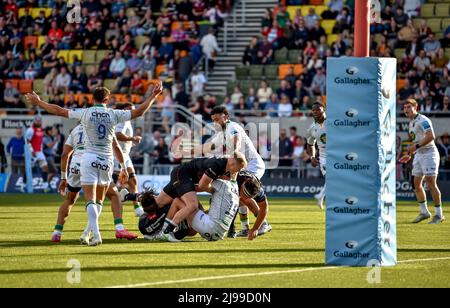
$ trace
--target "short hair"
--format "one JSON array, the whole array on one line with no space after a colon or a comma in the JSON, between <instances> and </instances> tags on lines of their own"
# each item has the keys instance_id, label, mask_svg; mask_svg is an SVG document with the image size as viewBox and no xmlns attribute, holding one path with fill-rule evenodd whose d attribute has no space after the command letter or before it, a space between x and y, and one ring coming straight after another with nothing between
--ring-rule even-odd
<instances>
[{"instance_id":1,"label":"short hair","mask_svg":"<svg viewBox=\"0 0 450 308\"><path fill-rule=\"evenodd\" d=\"M416 108L417 108L418 104L416 100L414 99L407 99L404 104L404 105L408 105L409 104Z\"/></svg>"},{"instance_id":2,"label":"short hair","mask_svg":"<svg viewBox=\"0 0 450 308\"><path fill-rule=\"evenodd\" d=\"M316 106L323 108L325 108L325 105L320 101L316 101L312 104L312 108Z\"/></svg>"},{"instance_id":3,"label":"short hair","mask_svg":"<svg viewBox=\"0 0 450 308\"><path fill-rule=\"evenodd\" d=\"M146 213L155 213L158 208L158 206L156 202L156 192L152 189L150 189L141 194L141 204L143 208Z\"/></svg>"},{"instance_id":4,"label":"short hair","mask_svg":"<svg viewBox=\"0 0 450 308\"><path fill-rule=\"evenodd\" d=\"M238 175L237 180L239 188L242 188L242 191L246 197L254 199L257 196L261 189L261 185L262 185L258 178L253 174L247 171L241 171Z\"/></svg>"},{"instance_id":5,"label":"short hair","mask_svg":"<svg viewBox=\"0 0 450 308\"><path fill-rule=\"evenodd\" d=\"M224 114L228 116L229 114L229 113L226 107L224 106L217 106L213 108L211 112L211 116L218 114Z\"/></svg>"},{"instance_id":6,"label":"short hair","mask_svg":"<svg viewBox=\"0 0 450 308\"><path fill-rule=\"evenodd\" d=\"M110 90L105 87L98 87L94 90L93 97L95 102L99 103L103 103L107 97L108 96L110 95Z\"/></svg>"}]
</instances>

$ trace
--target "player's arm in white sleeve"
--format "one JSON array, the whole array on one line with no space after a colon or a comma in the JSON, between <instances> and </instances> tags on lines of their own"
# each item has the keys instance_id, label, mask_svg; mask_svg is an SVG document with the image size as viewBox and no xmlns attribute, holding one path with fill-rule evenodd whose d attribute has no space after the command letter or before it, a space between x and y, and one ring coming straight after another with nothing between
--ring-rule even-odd
<instances>
[{"instance_id":1,"label":"player's arm in white sleeve","mask_svg":"<svg viewBox=\"0 0 450 308\"><path fill-rule=\"evenodd\" d=\"M135 136L130 136L125 134L126 129L126 125L122 122L116 126L116 129L115 134L118 141L125 142L136 142L140 141L140 138L138 138Z\"/></svg>"},{"instance_id":2,"label":"player's arm in white sleeve","mask_svg":"<svg viewBox=\"0 0 450 308\"><path fill-rule=\"evenodd\" d=\"M119 162L119 163L121 167L121 172L119 177L121 183L125 183L127 182L129 177L127 169L125 165L125 161L123 152L116 138L115 139L114 137L112 147L113 145L113 151L115 156Z\"/></svg>"},{"instance_id":3,"label":"player's arm in white sleeve","mask_svg":"<svg viewBox=\"0 0 450 308\"><path fill-rule=\"evenodd\" d=\"M64 196L67 185L67 172L68 162L73 152L72 139L70 134L66 142L63 147L63 152L61 158L61 179L58 190L59 191L62 196L63 194Z\"/></svg>"},{"instance_id":4,"label":"player's arm in white sleeve","mask_svg":"<svg viewBox=\"0 0 450 308\"><path fill-rule=\"evenodd\" d=\"M140 105L135 109L131 111L131 119L134 119L139 117L145 114L153 104L158 96L162 93L162 89L163 89L161 81L157 83L154 83L149 86L151 86L155 87L154 88L151 95Z\"/></svg>"},{"instance_id":5,"label":"player's arm in white sleeve","mask_svg":"<svg viewBox=\"0 0 450 308\"><path fill-rule=\"evenodd\" d=\"M34 92L29 93L25 95L27 101L34 105L38 106L43 109L47 111L48 113L67 118L69 118L69 109L63 108L53 104L49 104L46 102L41 100L39 96L33 91Z\"/></svg>"},{"instance_id":6,"label":"player's arm in white sleeve","mask_svg":"<svg viewBox=\"0 0 450 308\"><path fill-rule=\"evenodd\" d=\"M424 132L425 133L423 138L419 142L415 144L410 147L410 153L412 153L416 152L419 148L428 144L434 140L435 140L435 136L431 123L428 122L430 121L424 121L419 125L421 125Z\"/></svg>"}]
</instances>

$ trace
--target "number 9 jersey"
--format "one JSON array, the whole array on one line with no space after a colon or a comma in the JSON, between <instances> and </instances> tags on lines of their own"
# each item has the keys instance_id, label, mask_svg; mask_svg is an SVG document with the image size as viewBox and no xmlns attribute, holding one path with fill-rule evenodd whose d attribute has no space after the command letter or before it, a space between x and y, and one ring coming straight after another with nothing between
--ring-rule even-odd
<instances>
[{"instance_id":1,"label":"number 9 jersey","mask_svg":"<svg viewBox=\"0 0 450 308\"><path fill-rule=\"evenodd\" d=\"M69 118L79 120L83 126L85 135L85 152L102 156L109 159L113 157L112 143L115 135L115 126L119 123L131 120L131 111L127 110L116 110L105 107L101 105L97 105L86 109L75 109L69 111Z\"/></svg>"}]
</instances>

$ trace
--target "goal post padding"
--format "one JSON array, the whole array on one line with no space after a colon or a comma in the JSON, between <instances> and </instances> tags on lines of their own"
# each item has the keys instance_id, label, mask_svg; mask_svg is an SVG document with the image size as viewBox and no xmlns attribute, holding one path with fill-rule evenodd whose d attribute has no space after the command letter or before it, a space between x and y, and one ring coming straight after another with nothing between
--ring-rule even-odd
<instances>
[{"instance_id":1,"label":"goal post padding","mask_svg":"<svg viewBox=\"0 0 450 308\"><path fill-rule=\"evenodd\" d=\"M396 58L364 58L345 57L327 59L327 139L326 192L326 263L331 265L362 266L377 264L384 266L395 265L397 261L396 216Z\"/></svg>"}]
</instances>

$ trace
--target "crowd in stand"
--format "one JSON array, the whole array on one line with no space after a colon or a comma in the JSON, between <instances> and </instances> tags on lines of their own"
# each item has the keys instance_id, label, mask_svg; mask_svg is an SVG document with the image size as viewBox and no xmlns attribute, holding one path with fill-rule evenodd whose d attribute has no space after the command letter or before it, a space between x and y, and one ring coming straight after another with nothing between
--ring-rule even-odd
<instances>
[{"instance_id":1,"label":"crowd in stand","mask_svg":"<svg viewBox=\"0 0 450 308\"><path fill-rule=\"evenodd\" d=\"M249 93L242 93L238 87L231 96L234 105L240 105L239 100L243 98L243 108L250 109L257 105L260 109L278 109L278 116L289 116L302 113L310 108L313 101L326 95L326 57L353 56L353 34L352 30L354 14L353 1L335 0L329 1L327 9L318 15L313 7L309 8L308 14L302 15L302 10L297 9L294 17L290 15L285 4L291 5L306 4L317 4L321 1L289 0L283 1L273 9L268 9L261 23L261 36L252 38L245 51L243 58L243 65L273 65L275 52L283 48L301 50L297 63L303 67L301 74L296 74L292 71L273 89L263 81L260 88L250 88ZM381 23L371 25L371 57L395 57L394 49L405 48L405 53L400 55L398 74L399 83L398 100L399 106L408 98L413 97L420 102L423 113L449 113L450 79L448 72L450 64L443 48L449 48L450 26L441 33L433 33L424 19L419 27L415 27L411 18L419 15L422 2L417 0L393 0L383 2L381 14ZM329 42L326 32L322 26L322 21L336 20L332 31L336 38L333 42ZM441 39L437 39L437 34Z\"/></svg>"},{"instance_id":2,"label":"crowd in stand","mask_svg":"<svg viewBox=\"0 0 450 308\"><path fill-rule=\"evenodd\" d=\"M81 17L80 23L68 23L66 17L70 11L65 0L30 0L24 1L0 0L0 108L23 108L24 103L19 91L9 79L43 79L43 94L53 103L70 107L85 103L77 101L75 94L90 93L92 89L103 84L106 79L114 79L115 83L112 89L114 93L145 95L146 80L157 78L163 79L171 99L175 99L176 93L171 93L172 87L176 89L176 83L185 83L194 67L204 54L213 68L215 54L219 49L214 35L218 30L231 9L233 0L183 0L179 1L145 0L87 0L82 2ZM96 65L88 65L75 53L69 60L59 52L68 50L108 50L101 58L94 61ZM34 46L25 39L30 36L45 37L45 41L39 46ZM38 17L32 12L39 11ZM135 103L140 99L133 99Z\"/></svg>"}]
</instances>

